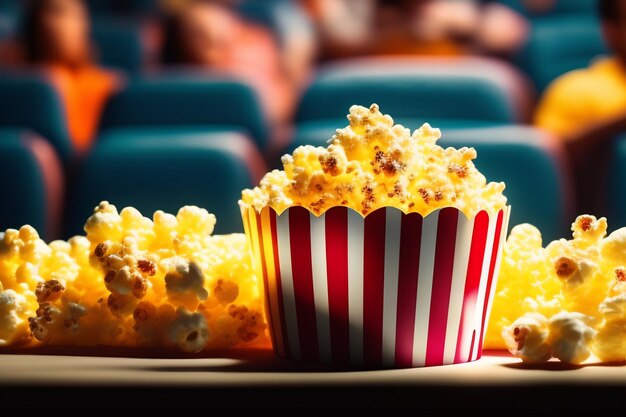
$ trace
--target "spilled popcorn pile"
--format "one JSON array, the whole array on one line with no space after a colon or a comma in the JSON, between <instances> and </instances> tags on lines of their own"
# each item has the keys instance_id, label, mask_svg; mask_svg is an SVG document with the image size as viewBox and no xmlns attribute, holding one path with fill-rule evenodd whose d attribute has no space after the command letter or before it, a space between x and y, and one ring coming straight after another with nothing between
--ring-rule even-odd
<instances>
[{"instance_id":1,"label":"spilled popcorn pile","mask_svg":"<svg viewBox=\"0 0 626 417\"><path fill-rule=\"evenodd\" d=\"M215 216L195 206L182 207L176 216L158 210L151 221L132 207L124 208L119 214L115 206L102 201L85 224L86 236L76 236L67 241L43 242L32 227L24 226L19 230L9 229L0 235L0 346L39 343L55 345L176 347L186 352L196 352L203 349L225 348L247 344L268 343L261 294L248 253L245 236L241 234L211 236L216 222Z\"/></svg>"},{"instance_id":2,"label":"spilled popcorn pile","mask_svg":"<svg viewBox=\"0 0 626 417\"><path fill-rule=\"evenodd\" d=\"M252 205L259 213L264 206L270 206L279 214L288 207L302 206L319 215L334 206L347 206L364 215L381 207L392 206L407 212L417 212L424 216L441 207L456 207L470 217L482 210L495 212L505 207L506 199L503 195L504 183L488 183L472 162L477 156L474 148L443 148L436 144L442 133L426 124L412 133L409 129L395 124L391 116L382 114L375 103L369 109L361 106L352 106L348 116L349 126L336 132L327 148L309 146L300 146L290 155L282 156L283 171L275 170L265 175L258 187L243 191L241 204L245 207Z\"/></svg>"},{"instance_id":3,"label":"spilled popcorn pile","mask_svg":"<svg viewBox=\"0 0 626 417\"><path fill-rule=\"evenodd\" d=\"M528 224L517 226L513 229L505 247L491 318L485 344L486 348L508 348L513 354L530 363L544 362L553 357L569 363L581 363L593 354L602 361L624 361L626 357L626 228L619 229L607 236L607 222L605 218L597 219L593 216L584 215L578 217L572 226L573 240L556 240L543 249L540 231Z\"/></svg>"}]
</instances>

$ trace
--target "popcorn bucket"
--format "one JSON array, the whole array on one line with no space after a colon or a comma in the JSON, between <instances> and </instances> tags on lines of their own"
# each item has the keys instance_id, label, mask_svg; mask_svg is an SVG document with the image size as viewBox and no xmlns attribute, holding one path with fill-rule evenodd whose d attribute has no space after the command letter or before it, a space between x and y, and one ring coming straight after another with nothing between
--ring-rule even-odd
<instances>
[{"instance_id":1,"label":"popcorn bucket","mask_svg":"<svg viewBox=\"0 0 626 417\"><path fill-rule=\"evenodd\" d=\"M442 208L424 217L416 213L406 214L394 207L382 208L365 216L345 207L334 207L318 217L302 207L289 208L279 215L272 208L266 207L259 213L251 207L242 211L245 230L249 240L258 276L263 278L266 313L275 352L285 358L372 368L397 368L429 366L468 362L479 359L496 285L502 248L506 236L510 206L492 215L483 210L470 220L456 208Z\"/></svg>"}]
</instances>

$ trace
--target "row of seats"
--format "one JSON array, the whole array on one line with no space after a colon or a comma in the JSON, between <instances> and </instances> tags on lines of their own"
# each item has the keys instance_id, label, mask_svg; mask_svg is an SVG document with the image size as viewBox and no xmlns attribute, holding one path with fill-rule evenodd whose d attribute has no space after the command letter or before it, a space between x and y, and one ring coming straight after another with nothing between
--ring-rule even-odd
<instances>
[{"instance_id":1,"label":"row of seats","mask_svg":"<svg viewBox=\"0 0 626 417\"><path fill-rule=\"evenodd\" d=\"M263 162L251 141L245 135L228 132L171 133L156 131L116 134L107 134L82 165L65 173L52 147L38 135L26 130L0 129L0 174L3 178L0 205L0 231L30 223L47 239L70 236L83 233L84 222L100 200L107 200L121 207L132 205L149 216L158 208L174 214L182 205L193 204L205 208L217 216L216 234L243 231L237 202L242 189L251 187L258 182L265 170Z\"/></svg>"},{"instance_id":2,"label":"row of seats","mask_svg":"<svg viewBox=\"0 0 626 417\"><path fill-rule=\"evenodd\" d=\"M249 139L244 135L228 131L200 132L174 132L139 129L133 132L106 133L87 159L69 178L66 194L60 165L47 143L35 135L22 131L10 130L0 131L0 170L5 178L5 195L0 206L1 229L29 223L43 231L46 237L58 237L62 208L65 215L64 237L81 233L84 221L98 201L106 199L121 207L131 205L148 214L159 208L173 213L183 204L196 204L218 215L217 233L242 231L237 201L241 190L257 183L265 169L262 160ZM571 218L569 184L563 169L561 149L548 140L543 133L533 128L511 125L489 128L451 129L446 131L442 146L474 146L480 154L476 164L488 179L506 181L506 194L513 208L511 223L531 222L539 227L547 239L561 236Z\"/></svg>"},{"instance_id":3,"label":"row of seats","mask_svg":"<svg viewBox=\"0 0 626 417\"><path fill-rule=\"evenodd\" d=\"M134 80L109 103L104 115L101 132L94 149L78 167L73 165L57 97L45 82L33 76L0 77L0 90L6 100L0 100L0 126L31 130L48 139L63 159L68 183L65 236L80 232L81 223L100 199L108 199L120 206L133 205L148 213L160 208L172 211L184 204L199 204L216 213L220 220L217 232L241 231L236 201L241 189L254 184L267 167L278 166L268 153L270 134L265 127L259 106L249 88L235 81L213 78L184 77L180 73ZM351 105L378 102L384 112L394 115L399 122L413 129L425 121L443 129L443 143L456 146L475 146L479 152L478 166L490 180L502 180L508 184L507 194L513 207L512 224L528 221L542 228L547 239L563 235L572 217L570 209L571 193L559 146L542 132L520 125L529 99L517 73L506 66L489 60L470 58L460 60L397 58L386 62L358 60L329 66L322 70L305 93L296 116L293 139L282 151L286 152L301 144L325 145L336 129L347 125L343 116ZM18 226L23 220L9 215L20 210L4 206L1 228ZM32 212L33 224L46 223L38 214ZM15 160L8 154L0 153L8 162ZM13 204L11 199L2 204Z\"/></svg>"},{"instance_id":4,"label":"row of seats","mask_svg":"<svg viewBox=\"0 0 626 417\"><path fill-rule=\"evenodd\" d=\"M594 57L607 53L596 12L594 0L559 0L552 11L546 14L528 16L531 23L531 30L526 44L511 60L532 80L537 93L541 93L553 79L568 71L587 66ZM146 49L142 42L142 25L132 20L116 18L114 13L125 10L129 13L140 15L154 9L154 0L144 0L136 2L123 2L91 1L92 12L98 17L94 19L93 36L99 61L103 65L119 69L134 74L142 70L147 59ZM312 33L312 29L306 18L293 1L285 0L248 0L241 3L241 12L245 17L270 28L281 45L286 43L303 31ZM0 9L0 39L11 32L11 24L2 14ZM502 2L524 13L523 0L506 0Z\"/></svg>"},{"instance_id":5,"label":"row of seats","mask_svg":"<svg viewBox=\"0 0 626 417\"><path fill-rule=\"evenodd\" d=\"M301 138L303 130L313 132L317 129L335 128L346 123L344 116L353 103L368 105L375 102L386 112L395 116L401 124L414 125L427 121L442 128L461 127L484 127L525 122L528 118L530 99L524 81L515 70L497 61L477 58L391 58L383 60L359 59L330 65L322 69L304 93L295 117L295 124ZM251 88L233 79L185 72L172 72L130 79L125 88L110 99L103 114L100 133L149 126L197 131L211 129L243 132L252 138L261 152L268 156L279 146L278 155L289 150L273 142L257 97ZM0 101L0 125L7 127L26 127L49 139L66 163L75 159L59 98L53 89L38 74L6 73L0 76L0 89L4 98ZM267 160L271 166L277 161Z\"/></svg>"}]
</instances>

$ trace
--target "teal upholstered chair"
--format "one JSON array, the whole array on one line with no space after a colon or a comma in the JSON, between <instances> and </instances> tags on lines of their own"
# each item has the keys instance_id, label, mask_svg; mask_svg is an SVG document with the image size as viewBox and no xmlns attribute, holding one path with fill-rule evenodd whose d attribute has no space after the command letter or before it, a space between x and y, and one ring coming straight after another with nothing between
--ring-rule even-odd
<instances>
[{"instance_id":1,"label":"teal upholstered chair","mask_svg":"<svg viewBox=\"0 0 626 417\"><path fill-rule=\"evenodd\" d=\"M118 131L110 131L102 136L79 172L71 193L67 216L68 235L80 233L84 222L100 200L108 200L120 209L128 205L136 207L145 215L151 217L154 211L159 209L175 214L182 205L193 204L205 208L217 216L216 233L243 232L238 202L242 189L255 185L265 171L264 164L252 141L240 133L225 131L184 132L173 129L152 128L148 129L126 129Z\"/></svg>"},{"instance_id":2,"label":"teal upholstered chair","mask_svg":"<svg viewBox=\"0 0 626 417\"><path fill-rule=\"evenodd\" d=\"M608 53L604 43L598 18L593 14L577 14L533 19L529 38L527 43L515 59L520 68L532 79L538 92L542 91L557 77L571 70L587 67L595 57Z\"/></svg>"},{"instance_id":3,"label":"teal upholstered chair","mask_svg":"<svg viewBox=\"0 0 626 417\"><path fill-rule=\"evenodd\" d=\"M73 150L64 115L64 111L59 97L53 88L41 77L35 74L25 75L2 73L0 77L0 128L16 128L32 130L48 140L54 147L64 162L73 158Z\"/></svg>"},{"instance_id":4,"label":"teal upholstered chair","mask_svg":"<svg viewBox=\"0 0 626 417\"><path fill-rule=\"evenodd\" d=\"M489 181L503 181L508 185L505 193L512 207L511 226L525 222L529 222L539 227L547 241L563 236L567 231L567 226L573 219L569 174L563 169L563 157L560 145L542 131L534 128L514 125L490 127L461 128L453 123L430 123L434 126L442 128L442 138L439 145L456 147L471 146L476 148L479 156L476 165ZM333 133L334 129L307 129L297 130L292 146L308 144L324 146ZM405 125L412 130L420 126L418 122Z\"/></svg>"},{"instance_id":5,"label":"teal upholstered chair","mask_svg":"<svg viewBox=\"0 0 626 417\"><path fill-rule=\"evenodd\" d=\"M609 225L610 229L613 230L626 226L626 135L623 135L616 139L614 143L612 162L609 171L608 186L606 194L607 200L606 202Z\"/></svg>"},{"instance_id":6,"label":"teal upholstered chair","mask_svg":"<svg viewBox=\"0 0 626 417\"><path fill-rule=\"evenodd\" d=\"M527 116L528 104L524 81L514 69L498 61L476 58L367 58L346 61L328 66L320 70L301 100L296 117L296 124L325 121L341 125L351 104L369 105L375 102L379 104L383 112L391 114L400 121L407 119L412 120L452 119L460 123L465 122L469 125L492 125L513 123L524 120Z\"/></svg>"},{"instance_id":7,"label":"teal upholstered chair","mask_svg":"<svg viewBox=\"0 0 626 417\"><path fill-rule=\"evenodd\" d=\"M578 14L589 14L595 12L596 4L596 0L557 0L553 8L541 15L555 15ZM524 6L524 0L497 0L497 2L508 6L519 12L526 14L532 17L533 13Z\"/></svg>"},{"instance_id":8,"label":"teal upholstered chair","mask_svg":"<svg viewBox=\"0 0 626 417\"><path fill-rule=\"evenodd\" d=\"M38 135L24 130L10 129L0 129L0 177L3 178L2 185L2 198L0 198L0 230L4 232L8 228L18 228L25 224L29 224L37 229L41 237L49 240L59 237L61 221L61 213L64 195L63 171L59 160L52 146Z\"/></svg>"},{"instance_id":9,"label":"teal upholstered chair","mask_svg":"<svg viewBox=\"0 0 626 417\"><path fill-rule=\"evenodd\" d=\"M230 79L214 78L184 72L176 74L139 79L130 82L126 89L111 98L103 115L102 130L114 128L161 126L202 129L219 127L223 130L240 131L253 138L260 149L264 149L268 141L268 135L262 111L254 91L248 86Z\"/></svg>"},{"instance_id":10,"label":"teal upholstered chair","mask_svg":"<svg viewBox=\"0 0 626 417\"><path fill-rule=\"evenodd\" d=\"M159 0L87 0L86 2L91 13L96 17L103 16L109 16L113 15L120 16L142 16L154 13L158 10L159 4Z\"/></svg>"},{"instance_id":11,"label":"teal upholstered chair","mask_svg":"<svg viewBox=\"0 0 626 417\"><path fill-rule=\"evenodd\" d=\"M140 71L144 62L145 55L142 40L140 23L126 20L114 19L101 19L95 19L92 28L92 38L96 47L97 56L98 62L102 65L131 73L136 73Z\"/></svg>"}]
</instances>

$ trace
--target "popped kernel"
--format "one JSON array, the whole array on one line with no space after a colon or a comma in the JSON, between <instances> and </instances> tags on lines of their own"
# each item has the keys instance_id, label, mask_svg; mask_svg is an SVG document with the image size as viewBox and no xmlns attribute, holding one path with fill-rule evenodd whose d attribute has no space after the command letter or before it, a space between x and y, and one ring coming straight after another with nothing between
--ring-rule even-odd
<instances>
[{"instance_id":1,"label":"popped kernel","mask_svg":"<svg viewBox=\"0 0 626 417\"><path fill-rule=\"evenodd\" d=\"M346 206L365 215L379 208L389 206L397 207L406 213L417 212L424 216L436 209L449 206L456 207L470 217L485 209L492 213L505 207L506 199L503 195L504 183L488 183L472 162L478 156L473 148L443 148L436 144L442 133L427 124L412 132L400 125L395 125L391 116L382 114L375 103L368 108L353 105L348 116L349 126L343 129L338 129L326 148L307 145L299 147L291 154L282 156L283 171L275 170L265 175L258 187L243 191L240 204L243 208L252 207L258 211L267 205L279 213L290 207L303 206L319 216L333 206Z\"/></svg>"}]
</instances>

